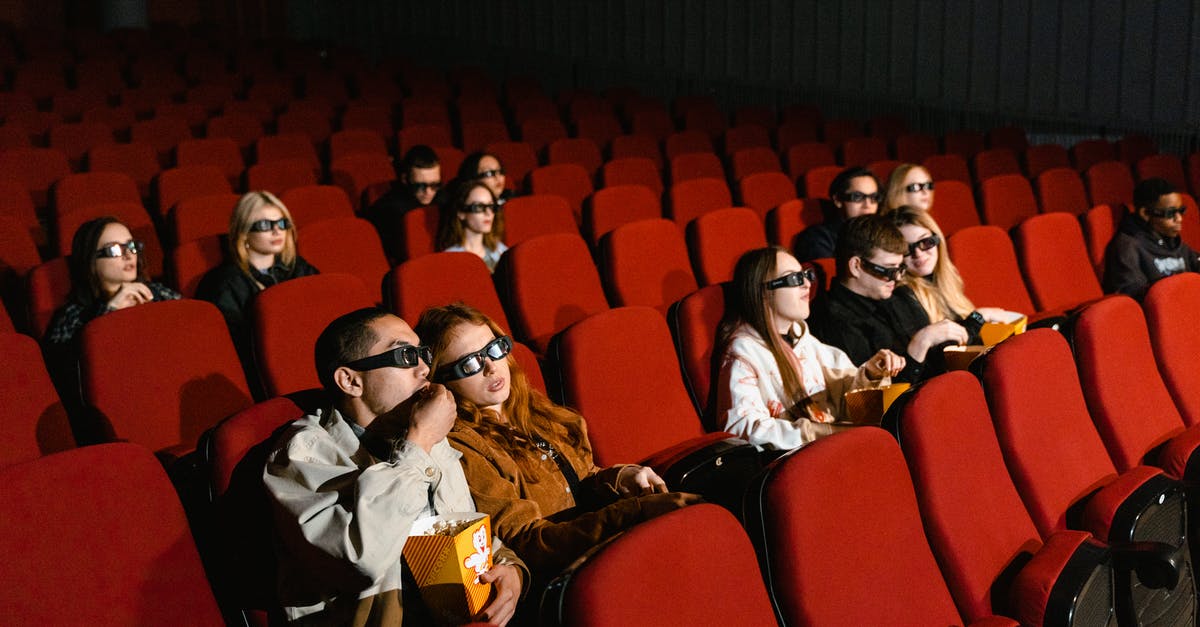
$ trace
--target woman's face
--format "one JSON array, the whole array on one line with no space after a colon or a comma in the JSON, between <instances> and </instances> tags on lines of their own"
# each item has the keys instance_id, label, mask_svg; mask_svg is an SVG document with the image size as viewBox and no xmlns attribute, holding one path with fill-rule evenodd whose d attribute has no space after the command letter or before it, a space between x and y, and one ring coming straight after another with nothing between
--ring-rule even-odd
<instances>
[{"instance_id":1,"label":"woman's face","mask_svg":"<svg viewBox=\"0 0 1200 627\"><path fill-rule=\"evenodd\" d=\"M511 377L507 357L496 360L484 357L482 370L475 374L445 383L459 400L468 400L481 407L492 408L499 412L501 404L508 400L511 390ZM450 341L438 359L441 369L450 366L465 356L481 350L497 337L487 325L462 322L449 330Z\"/></svg>"},{"instance_id":2,"label":"woman's face","mask_svg":"<svg viewBox=\"0 0 1200 627\"><path fill-rule=\"evenodd\" d=\"M904 225L899 228L910 248L913 253L905 258L905 263L910 273L922 277L927 277L933 274L939 259L939 250L936 245L926 250L911 245L934 235L929 229L919 225Z\"/></svg>"},{"instance_id":3,"label":"woman's face","mask_svg":"<svg viewBox=\"0 0 1200 627\"><path fill-rule=\"evenodd\" d=\"M484 234L491 232L495 217L494 198L488 190L482 187L476 186L469 192L466 203L467 207L476 206L487 206L487 209L477 212L459 211L458 218L463 224L464 230L471 233Z\"/></svg>"},{"instance_id":4,"label":"woman's face","mask_svg":"<svg viewBox=\"0 0 1200 627\"><path fill-rule=\"evenodd\" d=\"M786 286L768 290L767 295L769 308L775 317L779 327L785 327L808 318L810 311L810 287L807 283L799 286ZM792 255L785 252L777 252L774 272L767 277L767 281L803 270L802 266Z\"/></svg>"},{"instance_id":5,"label":"woman's face","mask_svg":"<svg viewBox=\"0 0 1200 627\"><path fill-rule=\"evenodd\" d=\"M918 167L910 169L903 180L905 204L921 210L929 210L933 204L934 196L933 190L928 188L932 181L932 176L923 168ZM909 187L919 185L921 189L915 192L908 191Z\"/></svg>"},{"instance_id":6,"label":"woman's face","mask_svg":"<svg viewBox=\"0 0 1200 627\"><path fill-rule=\"evenodd\" d=\"M497 198L503 193L506 183L506 178L501 165L497 159L489 154L480 159L477 169L477 175L480 181L486 185Z\"/></svg>"},{"instance_id":7,"label":"woman's face","mask_svg":"<svg viewBox=\"0 0 1200 627\"><path fill-rule=\"evenodd\" d=\"M115 257L99 257L95 259L94 266L96 275L102 285L111 290L117 288L124 283L136 281L138 277L138 254L122 248L122 255ZM132 234L127 227L119 223L110 223L103 229L96 248L96 252L115 244L124 245L133 240Z\"/></svg>"},{"instance_id":8,"label":"woman's face","mask_svg":"<svg viewBox=\"0 0 1200 627\"><path fill-rule=\"evenodd\" d=\"M265 205L251 213L250 219L251 229L247 236L246 242L249 250L253 252L265 255L276 255L283 252L288 235L287 231L292 225L288 225L287 229L279 228L278 221L284 217L282 211L274 205ZM256 231L254 224L264 220L271 222L270 228L265 231Z\"/></svg>"}]
</instances>

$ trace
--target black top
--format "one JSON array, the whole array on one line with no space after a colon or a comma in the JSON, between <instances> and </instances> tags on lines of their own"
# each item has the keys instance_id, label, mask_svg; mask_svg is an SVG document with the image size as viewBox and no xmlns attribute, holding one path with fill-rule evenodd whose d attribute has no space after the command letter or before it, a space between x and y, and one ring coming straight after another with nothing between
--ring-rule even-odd
<instances>
[{"instance_id":1,"label":"black top","mask_svg":"<svg viewBox=\"0 0 1200 627\"><path fill-rule=\"evenodd\" d=\"M916 382L946 371L946 367L941 348L951 343L930 348L923 363L915 360L907 351L908 343L915 334L930 323L929 317L910 288L898 285L890 299L874 300L855 293L836 280L824 298L814 303L810 326L815 336L824 342L844 350L855 364L861 365L882 348L906 357L906 367L894 380Z\"/></svg>"},{"instance_id":2,"label":"black top","mask_svg":"<svg viewBox=\"0 0 1200 627\"><path fill-rule=\"evenodd\" d=\"M51 345L61 345L73 343L79 332L89 321L114 310L108 306L107 299L97 299L89 305L84 305L71 300L57 311L47 329L44 342ZM178 299L182 296L177 292L159 283L147 281L143 282L150 290L153 302Z\"/></svg>"},{"instance_id":3,"label":"black top","mask_svg":"<svg viewBox=\"0 0 1200 627\"><path fill-rule=\"evenodd\" d=\"M1110 242L1105 252L1104 292L1109 293L1122 293L1141 299L1151 284L1164 277L1187 271L1195 272L1200 271L1200 257L1179 237L1166 237L1159 234L1147 223L1136 215L1127 214L1119 224L1118 232Z\"/></svg>"},{"instance_id":4,"label":"black top","mask_svg":"<svg viewBox=\"0 0 1200 627\"><path fill-rule=\"evenodd\" d=\"M372 223L378 232L386 253L391 260L396 261L403 259L403 252L400 248L400 229L403 215L409 211L422 206L413 195L408 187L397 182L393 184L389 191L362 212L363 217ZM441 196L435 196L434 204L438 204Z\"/></svg>"},{"instance_id":5,"label":"black top","mask_svg":"<svg viewBox=\"0 0 1200 627\"><path fill-rule=\"evenodd\" d=\"M800 233L796 240L795 252L798 261L805 262L820 258L830 258L834 256L835 246L843 221L837 220L823 222L810 226Z\"/></svg>"}]
</instances>

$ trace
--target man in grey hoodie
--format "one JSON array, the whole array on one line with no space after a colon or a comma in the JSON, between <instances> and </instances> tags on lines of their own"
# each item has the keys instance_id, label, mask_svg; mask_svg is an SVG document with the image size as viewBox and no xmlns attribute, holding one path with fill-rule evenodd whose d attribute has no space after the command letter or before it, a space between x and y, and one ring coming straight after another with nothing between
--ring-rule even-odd
<instances>
[{"instance_id":1,"label":"man in grey hoodie","mask_svg":"<svg viewBox=\"0 0 1200 627\"><path fill-rule=\"evenodd\" d=\"M1107 247L1105 257L1104 288L1106 293L1122 293L1141 299L1151 284L1164 277L1187 271L1200 272L1200 258L1180 237L1185 209L1181 196L1170 182L1160 178L1151 178L1140 182L1134 191L1134 213L1125 216L1119 224L1117 233Z\"/></svg>"}]
</instances>

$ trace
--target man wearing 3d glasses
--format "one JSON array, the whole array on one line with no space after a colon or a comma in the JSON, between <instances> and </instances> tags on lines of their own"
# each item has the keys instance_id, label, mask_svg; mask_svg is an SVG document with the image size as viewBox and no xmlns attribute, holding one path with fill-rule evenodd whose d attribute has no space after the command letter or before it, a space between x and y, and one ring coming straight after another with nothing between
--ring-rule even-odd
<instances>
[{"instance_id":1,"label":"man wearing 3d glasses","mask_svg":"<svg viewBox=\"0 0 1200 627\"><path fill-rule=\"evenodd\" d=\"M1172 184L1162 178L1151 178L1140 182L1134 191L1134 213L1126 215L1119 224L1118 231L1107 247L1105 255L1104 287L1106 293L1122 293L1141 299L1151 284L1164 277L1186 271L1195 272L1200 271L1200 258L1180 237L1185 209L1182 198Z\"/></svg>"},{"instance_id":2,"label":"man wearing 3d glasses","mask_svg":"<svg viewBox=\"0 0 1200 627\"><path fill-rule=\"evenodd\" d=\"M405 321L381 309L369 308L348 313L332 322L316 340L315 359L319 378L330 399L330 406L291 424L281 437L268 460L263 479L272 503L279 540L279 595L289 620L301 620L303 624L400 625L404 612L421 616L417 623L427 622L410 578L402 596L402 551L414 520L433 514L476 510L459 459L461 454L450 447L445 438L456 418L454 399L447 388L427 381L432 355ZM494 565L479 578L493 584L493 597L478 618L502 626L512 617L528 573L512 552L493 539Z\"/></svg>"},{"instance_id":3,"label":"man wearing 3d glasses","mask_svg":"<svg viewBox=\"0 0 1200 627\"><path fill-rule=\"evenodd\" d=\"M849 219L838 237L836 249L837 277L826 296L815 303L810 323L817 338L846 352L855 364L862 364L879 350L887 349L906 358L905 368L894 380L916 382L943 372L945 365L940 346L967 343L970 334L964 325L947 319L933 324L910 288L900 284L906 273L904 259L909 247L900 230L884 217L872 214Z\"/></svg>"},{"instance_id":4,"label":"man wearing 3d glasses","mask_svg":"<svg viewBox=\"0 0 1200 627\"><path fill-rule=\"evenodd\" d=\"M443 184L439 158L433 149L424 145L415 145L406 152L396 168L396 179L390 190L364 211L364 216L376 227L388 255L394 260L402 259L404 251L397 249L400 240L399 231L403 215L416 208L437 204Z\"/></svg>"},{"instance_id":5,"label":"man wearing 3d glasses","mask_svg":"<svg viewBox=\"0 0 1200 627\"><path fill-rule=\"evenodd\" d=\"M858 216L877 213L883 197L878 180L870 170L862 167L851 167L842 171L831 183L828 191L832 209L824 222L806 228L797 239L795 252L798 260L802 262L833 256L838 234L845 221Z\"/></svg>"}]
</instances>

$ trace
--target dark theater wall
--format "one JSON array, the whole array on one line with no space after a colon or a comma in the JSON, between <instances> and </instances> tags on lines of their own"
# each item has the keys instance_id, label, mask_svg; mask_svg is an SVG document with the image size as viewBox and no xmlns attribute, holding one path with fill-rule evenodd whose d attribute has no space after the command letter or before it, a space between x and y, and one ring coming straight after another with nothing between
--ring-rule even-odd
<instances>
[{"instance_id":1,"label":"dark theater wall","mask_svg":"<svg viewBox=\"0 0 1200 627\"><path fill-rule=\"evenodd\" d=\"M1143 130L1180 149L1190 142L1200 120L1200 12L1190 0L1080 0L1052 3L1035 0L691 0L665 1L457 0L424 2L297 0L290 3L289 28L294 35L360 46L374 54L405 54L440 65L466 63L494 68L499 74L528 73L546 76L547 87L631 85L648 94L669 97L679 93L711 93L725 104L816 102L830 115L866 116L899 111L918 127L935 132L963 126L984 127L1013 121L1048 136Z\"/></svg>"}]
</instances>

